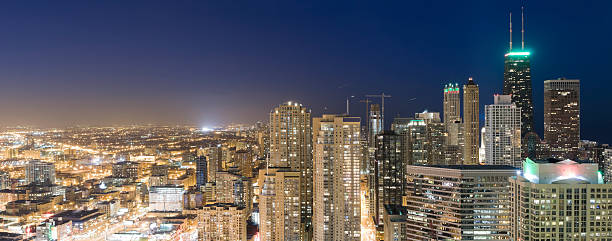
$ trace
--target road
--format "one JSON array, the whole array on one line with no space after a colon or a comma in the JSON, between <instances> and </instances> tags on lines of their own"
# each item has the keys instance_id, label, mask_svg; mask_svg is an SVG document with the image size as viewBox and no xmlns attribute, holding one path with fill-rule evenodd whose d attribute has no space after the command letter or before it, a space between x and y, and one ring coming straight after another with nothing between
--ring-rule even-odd
<instances>
[{"instance_id":1,"label":"road","mask_svg":"<svg viewBox=\"0 0 612 241\"><path fill-rule=\"evenodd\" d=\"M368 201L366 197L367 183L362 181L360 189L361 197L361 241L375 241L376 233L375 227L372 219L369 214L369 210L367 207L366 202Z\"/></svg>"}]
</instances>

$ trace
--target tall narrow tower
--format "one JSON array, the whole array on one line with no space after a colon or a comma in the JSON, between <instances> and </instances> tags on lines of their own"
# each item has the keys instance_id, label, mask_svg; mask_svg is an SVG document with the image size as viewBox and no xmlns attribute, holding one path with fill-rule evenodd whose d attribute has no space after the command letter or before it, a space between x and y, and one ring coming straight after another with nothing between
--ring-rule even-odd
<instances>
[{"instance_id":1,"label":"tall narrow tower","mask_svg":"<svg viewBox=\"0 0 612 241\"><path fill-rule=\"evenodd\" d=\"M301 222L300 224L303 237L310 237L311 229L312 207L312 160L311 113L307 108L296 102L286 102L273 109L270 114L270 164L274 167L283 167L300 172L300 192Z\"/></svg>"},{"instance_id":2,"label":"tall narrow tower","mask_svg":"<svg viewBox=\"0 0 612 241\"><path fill-rule=\"evenodd\" d=\"M479 163L479 139L480 135L479 126L479 87L474 82L472 77L470 77L467 84L464 85L463 89L464 93L463 94L464 98L463 102L464 136L464 150L463 154L464 156L463 165L474 165Z\"/></svg>"},{"instance_id":3,"label":"tall narrow tower","mask_svg":"<svg viewBox=\"0 0 612 241\"><path fill-rule=\"evenodd\" d=\"M460 94L459 85L455 83L455 84L446 84L444 89L443 112L443 119L444 123L451 123L456 121L460 119Z\"/></svg>"},{"instance_id":4,"label":"tall narrow tower","mask_svg":"<svg viewBox=\"0 0 612 241\"><path fill-rule=\"evenodd\" d=\"M521 109L521 133L524 135L534 130L534 122L533 118L534 108L532 96L532 86L530 64L530 52L524 49L524 25L524 6L521 6L521 13L522 25L521 33L522 37L521 44L521 50L515 52L512 48L512 31L511 16L510 19L510 47L508 53L505 54L503 92L504 95L511 95L513 104L514 102L517 107Z\"/></svg>"},{"instance_id":5,"label":"tall narrow tower","mask_svg":"<svg viewBox=\"0 0 612 241\"><path fill-rule=\"evenodd\" d=\"M376 135L377 135L381 132L382 132L383 127L382 118L382 114L381 109L379 104L371 104L370 107L368 116L369 120L368 124L370 125L368 129L369 131L368 135L370 143L370 147L374 147L375 143Z\"/></svg>"}]
</instances>

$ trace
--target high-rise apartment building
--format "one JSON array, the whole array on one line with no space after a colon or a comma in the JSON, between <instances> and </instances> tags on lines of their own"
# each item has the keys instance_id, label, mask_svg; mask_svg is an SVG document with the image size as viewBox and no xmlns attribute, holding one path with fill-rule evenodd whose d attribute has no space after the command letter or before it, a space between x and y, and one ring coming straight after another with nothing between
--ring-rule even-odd
<instances>
[{"instance_id":1,"label":"high-rise apartment building","mask_svg":"<svg viewBox=\"0 0 612 241\"><path fill-rule=\"evenodd\" d=\"M405 165L403 153L403 140L402 136L392 131L384 131L376 136L376 141L375 145L376 149L374 170L372 170L372 178L374 178L373 184L371 188L370 203L374 206L371 210L376 224L381 224L384 211L384 205L388 204L395 205L401 205L404 192L405 172Z\"/></svg>"},{"instance_id":2,"label":"high-rise apartment building","mask_svg":"<svg viewBox=\"0 0 612 241\"><path fill-rule=\"evenodd\" d=\"M252 201L253 193L252 188L251 181L247 178L235 173L221 171L223 172L217 172L216 186L216 201L219 203L231 203L240 207L244 207L247 213L247 217L252 209Z\"/></svg>"},{"instance_id":3,"label":"high-rise apartment building","mask_svg":"<svg viewBox=\"0 0 612 241\"><path fill-rule=\"evenodd\" d=\"M335 115L324 115L313 120L314 166L314 210L313 214L314 240L347 241L359 241L361 228L360 197L360 167L362 155L360 144L360 118Z\"/></svg>"},{"instance_id":4,"label":"high-rise apartment building","mask_svg":"<svg viewBox=\"0 0 612 241\"><path fill-rule=\"evenodd\" d=\"M612 233L609 228L612 224L612 212L608 211L612 203L612 184L604 184L602 175L598 170L598 163L585 163L569 160L548 159L544 160L536 160L526 159L523 163L523 169L520 175L510 178L511 208L511 240L612 240Z\"/></svg>"},{"instance_id":5,"label":"high-rise apartment building","mask_svg":"<svg viewBox=\"0 0 612 241\"><path fill-rule=\"evenodd\" d=\"M202 209L197 211L198 225L198 232L199 240L210 241L224 240L231 241L247 241L247 230L246 226L247 222L247 214L245 208L231 204L223 203L219 203L217 204L211 204L205 205Z\"/></svg>"},{"instance_id":6,"label":"high-rise apartment building","mask_svg":"<svg viewBox=\"0 0 612 241\"><path fill-rule=\"evenodd\" d=\"M521 109L511 102L511 96L507 95L494 95L494 104L485 106L485 139L483 140L485 148L485 163L491 165L508 165L520 168L521 164Z\"/></svg>"},{"instance_id":7,"label":"high-rise apartment building","mask_svg":"<svg viewBox=\"0 0 612 241\"><path fill-rule=\"evenodd\" d=\"M285 240L296 241L302 240L300 230L301 215L299 198L300 194L299 190L300 182L300 172L287 168L269 168L260 170L259 181L261 188L261 193L259 197L259 213L260 221L259 228L260 240L265 241L281 241Z\"/></svg>"},{"instance_id":8,"label":"high-rise apartment building","mask_svg":"<svg viewBox=\"0 0 612 241\"><path fill-rule=\"evenodd\" d=\"M221 170L222 149L221 144L217 146L211 146L203 148L197 152L206 157L206 161L207 165L206 169L207 171L206 180L211 183L215 183L216 179L216 173Z\"/></svg>"},{"instance_id":9,"label":"high-rise apartment building","mask_svg":"<svg viewBox=\"0 0 612 241\"><path fill-rule=\"evenodd\" d=\"M443 119L444 123L451 123L457 120L461 120L460 113L460 88L458 84L454 84L450 83L450 84L445 85L443 92L444 93L443 98Z\"/></svg>"},{"instance_id":10,"label":"high-rise apartment building","mask_svg":"<svg viewBox=\"0 0 612 241\"><path fill-rule=\"evenodd\" d=\"M569 159L575 159L578 153L578 147L580 140L580 80L571 80L563 79L549 80L544 81L544 140L549 144L551 157Z\"/></svg>"},{"instance_id":11,"label":"high-rise apartment building","mask_svg":"<svg viewBox=\"0 0 612 241\"><path fill-rule=\"evenodd\" d=\"M510 228L509 205L509 177L516 175L516 169L510 166L486 165L443 165L441 166L411 166L407 167L406 198L405 207L406 231L404 240L508 240Z\"/></svg>"},{"instance_id":12,"label":"high-rise apartment building","mask_svg":"<svg viewBox=\"0 0 612 241\"><path fill-rule=\"evenodd\" d=\"M312 208L313 190L312 185L313 181L312 176L313 176L311 122L311 113L307 108L296 102L287 102L273 109L270 113L270 164L274 167L288 167L301 173L300 185L299 189L300 193L300 198L302 234L305 239L309 239L312 232Z\"/></svg>"},{"instance_id":13,"label":"high-rise apartment building","mask_svg":"<svg viewBox=\"0 0 612 241\"><path fill-rule=\"evenodd\" d=\"M463 164L468 165L474 165L479 163L479 139L480 135L479 118L479 87L474 82L472 77L470 77L467 84L463 86L463 118L464 122L463 135L464 137Z\"/></svg>"},{"instance_id":14,"label":"high-rise apartment building","mask_svg":"<svg viewBox=\"0 0 612 241\"><path fill-rule=\"evenodd\" d=\"M235 160L236 158L236 164L240 171L240 175L244 176L245 177L252 178L253 176L253 168L254 164L252 152L250 149L243 149L245 150L240 150L236 151Z\"/></svg>"},{"instance_id":15,"label":"high-rise apartment building","mask_svg":"<svg viewBox=\"0 0 612 241\"><path fill-rule=\"evenodd\" d=\"M39 160L31 160L26 164L25 169L25 178L28 184L30 183L34 183L51 185L55 184L56 174L55 170L55 166L53 163L43 162Z\"/></svg>"}]
</instances>

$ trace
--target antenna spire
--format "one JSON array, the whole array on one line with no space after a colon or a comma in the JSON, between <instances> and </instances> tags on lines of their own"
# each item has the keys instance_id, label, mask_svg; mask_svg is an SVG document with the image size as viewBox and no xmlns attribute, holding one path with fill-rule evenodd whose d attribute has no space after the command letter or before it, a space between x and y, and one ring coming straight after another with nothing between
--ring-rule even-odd
<instances>
[{"instance_id":1,"label":"antenna spire","mask_svg":"<svg viewBox=\"0 0 612 241\"><path fill-rule=\"evenodd\" d=\"M510 10L509 17L509 21L510 19L509 24L509 51L512 51L512 13Z\"/></svg>"},{"instance_id":2,"label":"antenna spire","mask_svg":"<svg viewBox=\"0 0 612 241\"><path fill-rule=\"evenodd\" d=\"M524 21L525 23L524 12L525 6L524 2L522 2L521 9L521 32L522 38L521 45L521 49L524 50L525 44L525 26Z\"/></svg>"}]
</instances>

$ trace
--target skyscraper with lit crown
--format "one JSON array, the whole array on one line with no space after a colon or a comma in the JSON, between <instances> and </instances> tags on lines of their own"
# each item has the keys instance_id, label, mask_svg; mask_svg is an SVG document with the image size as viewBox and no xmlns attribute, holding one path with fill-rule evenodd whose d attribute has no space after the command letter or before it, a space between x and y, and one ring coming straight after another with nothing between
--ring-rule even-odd
<instances>
[{"instance_id":1,"label":"skyscraper with lit crown","mask_svg":"<svg viewBox=\"0 0 612 241\"><path fill-rule=\"evenodd\" d=\"M443 119L444 123L451 123L457 120L460 120L460 92L459 85L455 83L455 84L446 84L444 89L443 112Z\"/></svg>"},{"instance_id":2,"label":"skyscraper with lit crown","mask_svg":"<svg viewBox=\"0 0 612 241\"><path fill-rule=\"evenodd\" d=\"M522 20L522 34L521 49L515 52L512 47L512 27L511 12L510 14L510 38L509 51L505 54L503 92L504 95L511 95L513 104L514 102L517 107L521 109L521 133L524 135L530 132L534 131L534 122L533 118L534 112L534 108L532 94L532 85L530 65L530 52L525 50L524 37L524 14L521 14Z\"/></svg>"}]
</instances>

